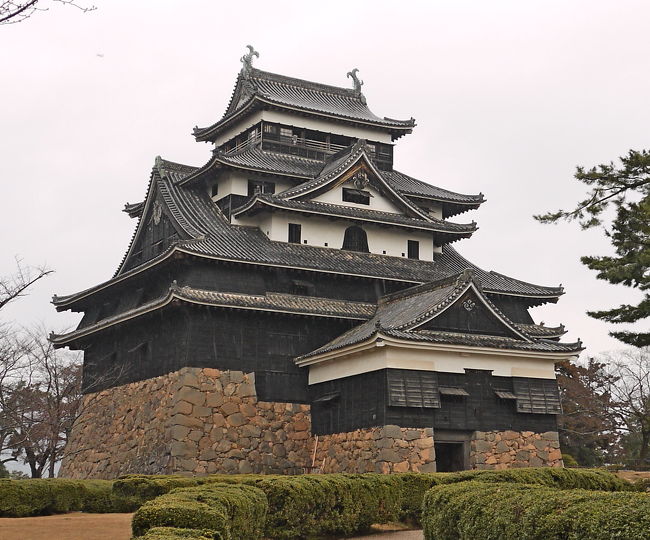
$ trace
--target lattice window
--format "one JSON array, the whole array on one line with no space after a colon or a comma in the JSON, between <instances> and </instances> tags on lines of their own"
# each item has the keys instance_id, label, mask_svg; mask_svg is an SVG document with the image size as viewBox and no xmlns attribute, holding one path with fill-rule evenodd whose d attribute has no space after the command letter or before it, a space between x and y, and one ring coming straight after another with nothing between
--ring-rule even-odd
<instances>
[{"instance_id":1,"label":"lattice window","mask_svg":"<svg viewBox=\"0 0 650 540\"><path fill-rule=\"evenodd\" d=\"M388 405L398 407L436 408L440 408L440 396L438 386L437 376L434 372L418 371L401 371L389 370L387 375L388 379Z\"/></svg>"},{"instance_id":2,"label":"lattice window","mask_svg":"<svg viewBox=\"0 0 650 540\"><path fill-rule=\"evenodd\" d=\"M517 412L523 413L544 414L561 414L562 411L557 383L554 379L523 379L515 378L513 382L517 405Z\"/></svg>"}]
</instances>

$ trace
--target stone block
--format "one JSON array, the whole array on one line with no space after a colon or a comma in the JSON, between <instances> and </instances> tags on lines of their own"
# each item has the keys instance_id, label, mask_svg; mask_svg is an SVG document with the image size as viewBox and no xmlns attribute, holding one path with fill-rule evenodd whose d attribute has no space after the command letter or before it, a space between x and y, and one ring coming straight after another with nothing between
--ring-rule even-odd
<instances>
[{"instance_id":1,"label":"stone block","mask_svg":"<svg viewBox=\"0 0 650 540\"><path fill-rule=\"evenodd\" d=\"M415 446L420 449L430 448L434 446L434 443L433 438L429 437L425 437L427 438L422 438L415 441Z\"/></svg>"},{"instance_id":2,"label":"stone block","mask_svg":"<svg viewBox=\"0 0 650 540\"><path fill-rule=\"evenodd\" d=\"M542 433L541 437L545 440L550 441L557 441L559 440L558 433L554 431L548 431L543 433Z\"/></svg>"},{"instance_id":3,"label":"stone block","mask_svg":"<svg viewBox=\"0 0 650 540\"><path fill-rule=\"evenodd\" d=\"M239 412L239 405L235 403L231 402L226 402L220 407L221 411L226 417L235 413Z\"/></svg>"},{"instance_id":4,"label":"stone block","mask_svg":"<svg viewBox=\"0 0 650 540\"><path fill-rule=\"evenodd\" d=\"M186 368L180 375L177 383L179 387L190 387L199 388L200 382L198 377L195 371L191 368Z\"/></svg>"},{"instance_id":5,"label":"stone block","mask_svg":"<svg viewBox=\"0 0 650 540\"><path fill-rule=\"evenodd\" d=\"M203 373L206 377L215 379L220 377L221 372L217 369L213 368L203 368Z\"/></svg>"},{"instance_id":6,"label":"stone block","mask_svg":"<svg viewBox=\"0 0 650 540\"><path fill-rule=\"evenodd\" d=\"M196 418L190 416L179 414L174 414L170 420L170 424L175 425L179 425L187 427L203 427L203 422Z\"/></svg>"},{"instance_id":7,"label":"stone block","mask_svg":"<svg viewBox=\"0 0 650 540\"><path fill-rule=\"evenodd\" d=\"M213 426L217 427L221 427L225 425L225 419L223 415L219 413L215 413L214 415L213 413L212 420Z\"/></svg>"},{"instance_id":8,"label":"stone block","mask_svg":"<svg viewBox=\"0 0 650 540\"><path fill-rule=\"evenodd\" d=\"M239 462L238 467L238 472L241 474L249 474L254 472L253 468L249 462L243 460Z\"/></svg>"},{"instance_id":9,"label":"stone block","mask_svg":"<svg viewBox=\"0 0 650 540\"><path fill-rule=\"evenodd\" d=\"M170 448L170 452L173 457L186 457L192 453L192 450L185 441L172 441Z\"/></svg>"},{"instance_id":10,"label":"stone block","mask_svg":"<svg viewBox=\"0 0 650 540\"><path fill-rule=\"evenodd\" d=\"M178 413L188 415L192 412L192 404L186 401L177 401L171 411L172 415Z\"/></svg>"},{"instance_id":11,"label":"stone block","mask_svg":"<svg viewBox=\"0 0 650 540\"><path fill-rule=\"evenodd\" d=\"M256 397L256 390L254 384L245 382L241 384L240 383L237 393L240 397Z\"/></svg>"},{"instance_id":12,"label":"stone block","mask_svg":"<svg viewBox=\"0 0 650 540\"><path fill-rule=\"evenodd\" d=\"M200 406L195 406L194 409L193 414L194 416L204 418L212 415L212 408Z\"/></svg>"},{"instance_id":13,"label":"stone block","mask_svg":"<svg viewBox=\"0 0 650 540\"><path fill-rule=\"evenodd\" d=\"M257 411L256 407L250 404L240 404L239 408L241 413L245 416L248 417L253 417L257 415Z\"/></svg>"},{"instance_id":14,"label":"stone block","mask_svg":"<svg viewBox=\"0 0 650 540\"><path fill-rule=\"evenodd\" d=\"M496 443L495 450L496 452L501 453L507 452L510 450L510 446L504 441L503 440Z\"/></svg>"},{"instance_id":15,"label":"stone block","mask_svg":"<svg viewBox=\"0 0 650 540\"><path fill-rule=\"evenodd\" d=\"M487 441L483 440L475 440L477 441L473 441L474 450L478 453L483 453L492 451L493 447L493 444Z\"/></svg>"},{"instance_id":16,"label":"stone block","mask_svg":"<svg viewBox=\"0 0 650 540\"><path fill-rule=\"evenodd\" d=\"M395 463L402 461L401 456L394 450L386 448L381 449L378 455L378 461L385 461Z\"/></svg>"},{"instance_id":17,"label":"stone block","mask_svg":"<svg viewBox=\"0 0 650 540\"><path fill-rule=\"evenodd\" d=\"M187 401L193 405L200 406L204 406L206 398L206 394L195 388L187 386L183 386L178 393L177 391L176 397L180 402L180 400Z\"/></svg>"},{"instance_id":18,"label":"stone block","mask_svg":"<svg viewBox=\"0 0 650 540\"><path fill-rule=\"evenodd\" d=\"M193 430L192 432L191 430L187 438L190 440L197 442L203 437L203 432L198 430Z\"/></svg>"},{"instance_id":19,"label":"stone block","mask_svg":"<svg viewBox=\"0 0 650 540\"><path fill-rule=\"evenodd\" d=\"M526 450L520 450L516 452L515 459L520 462L528 462L530 458L530 452Z\"/></svg>"},{"instance_id":20,"label":"stone block","mask_svg":"<svg viewBox=\"0 0 650 540\"><path fill-rule=\"evenodd\" d=\"M184 440L190 432L190 428L183 426L179 425L175 425L170 428L170 438L180 441Z\"/></svg>"},{"instance_id":21,"label":"stone block","mask_svg":"<svg viewBox=\"0 0 650 540\"><path fill-rule=\"evenodd\" d=\"M226 421L230 426L237 427L244 425L247 421L246 417L241 413L238 412L227 416Z\"/></svg>"},{"instance_id":22,"label":"stone block","mask_svg":"<svg viewBox=\"0 0 650 540\"><path fill-rule=\"evenodd\" d=\"M418 466L417 469L419 472L426 473L433 473L437 470L435 461L433 461Z\"/></svg>"},{"instance_id":23,"label":"stone block","mask_svg":"<svg viewBox=\"0 0 650 540\"><path fill-rule=\"evenodd\" d=\"M514 431L508 430L503 433L502 438L506 440L511 440L520 439L521 437L520 433Z\"/></svg>"},{"instance_id":24,"label":"stone block","mask_svg":"<svg viewBox=\"0 0 650 540\"><path fill-rule=\"evenodd\" d=\"M421 438L421 432L418 430L407 430L404 435L404 439L407 441L413 441Z\"/></svg>"},{"instance_id":25,"label":"stone block","mask_svg":"<svg viewBox=\"0 0 650 540\"><path fill-rule=\"evenodd\" d=\"M231 383L240 383L244 382L244 373L241 371L230 370L232 371L229 371L229 379Z\"/></svg>"},{"instance_id":26,"label":"stone block","mask_svg":"<svg viewBox=\"0 0 650 540\"><path fill-rule=\"evenodd\" d=\"M540 467L545 465L544 461L537 456L531 456L529 460L529 466L532 467Z\"/></svg>"},{"instance_id":27,"label":"stone block","mask_svg":"<svg viewBox=\"0 0 650 540\"><path fill-rule=\"evenodd\" d=\"M399 426L395 425L385 425L380 430L380 434L381 432L380 438L386 438L401 439L403 438L403 434L402 430Z\"/></svg>"},{"instance_id":28,"label":"stone block","mask_svg":"<svg viewBox=\"0 0 650 540\"><path fill-rule=\"evenodd\" d=\"M408 461L402 461L404 462L396 463L393 467L393 472L400 473L409 471L410 465Z\"/></svg>"},{"instance_id":29,"label":"stone block","mask_svg":"<svg viewBox=\"0 0 650 540\"><path fill-rule=\"evenodd\" d=\"M544 450L546 449L548 445L548 441L542 440L537 440L533 441L533 446L534 446L536 450Z\"/></svg>"}]
</instances>

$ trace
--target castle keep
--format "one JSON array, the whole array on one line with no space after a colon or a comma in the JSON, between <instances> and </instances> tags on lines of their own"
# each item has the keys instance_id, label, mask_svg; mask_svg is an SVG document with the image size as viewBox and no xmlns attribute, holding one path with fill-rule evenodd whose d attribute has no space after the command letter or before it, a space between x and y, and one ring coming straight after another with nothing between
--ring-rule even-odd
<instances>
[{"instance_id":1,"label":"castle keep","mask_svg":"<svg viewBox=\"0 0 650 540\"><path fill-rule=\"evenodd\" d=\"M392 168L396 141L413 130L416 121L379 117L369 110L356 69L348 73L353 88L335 87L262 71L251 65L256 52L250 47L224 116L212 125L194 130L195 139L213 145L212 158L199 168L156 157L145 199L123 210L138 222L131 243L113 279L81 292L52 299L57 309L84 313L76 331L51 337L55 345L84 351L84 407L71 433L60 475L74 477L112 477L126 473L266 473L431 471L520 466L561 466L556 417L561 410L553 363L579 354L581 343L561 343L564 328L535 324L528 308L558 300L563 288L536 285L480 268L460 255L453 245L476 232L476 223L455 220L484 203L484 195L464 195L432 185L438 178L416 179Z\"/></svg>"}]
</instances>

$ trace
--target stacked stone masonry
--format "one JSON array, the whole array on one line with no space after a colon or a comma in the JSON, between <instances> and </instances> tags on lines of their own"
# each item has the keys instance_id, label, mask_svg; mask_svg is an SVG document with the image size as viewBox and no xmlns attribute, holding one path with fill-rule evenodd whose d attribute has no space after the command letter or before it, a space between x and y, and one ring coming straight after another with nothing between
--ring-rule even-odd
<instances>
[{"instance_id":1,"label":"stacked stone masonry","mask_svg":"<svg viewBox=\"0 0 650 540\"><path fill-rule=\"evenodd\" d=\"M481 432L477 431L473 434L470 453L470 466L475 469L499 469L523 467L540 467L544 466L557 467L563 467L558 433L553 431L543 433L508 431L499 431Z\"/></svg>"},{"instance_id":2,"label":"stacked stone masonry","mask_svg":"<svg viewBox=\"0 0 650 540\"><path fill-rule=\"evenodd\" d=\"M257 401L253 373L212 369L184 368L171 374L113 388L85 396L81 413L72 430L59 476L74 478L114 478L123 474L162 474L261 473L296 474L315 469L324 472L435 472L434 434L432 429L414 429L391 426L376 427L317 437L311 435L310 405ZM470 464L477 469L527 466L562 466L557 432L542 433L505 431L501 432L474 432L471 443Z\"/></svg>"},{"instance_id":3,"label":"stacked stone masonry","mask_svg":"<svg viewBox=\"0 0 650 540\"><path fill-rule=\"evenodd\" d=\"M323 473L341 472L359 473L372 472L382 473L405 472L435 472L435 462L433 429L410 429L393 425L356 430L352 432L320 436L316 448L316 464Z\"/></svg>"},{"instance_id":4,"label":"stacked stone masonry","mask_svg":"<svg viewBox=\"0 0 650 540\"><path fill-rule=\"evenodd\" d=\"M184 368L175 373L102 391L85 397L81 414L73 429L59 476L78 478L110 478L129 473L153 474L268 473L293 474L301 471L311 463L310 409L308 405L257 401L253 374L212 369Z\"/></svg>"}]
</instances>

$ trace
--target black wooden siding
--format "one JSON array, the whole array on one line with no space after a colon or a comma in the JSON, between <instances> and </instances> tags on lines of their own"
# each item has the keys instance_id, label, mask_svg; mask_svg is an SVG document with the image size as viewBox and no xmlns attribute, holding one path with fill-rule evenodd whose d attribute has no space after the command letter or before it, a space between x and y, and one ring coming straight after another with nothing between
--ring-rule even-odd
<instances>
[{"instance_id":1,"label":"black wooden siding","mask_svg":"<svg viewBox=\"0 0 650 540\"><path fill-rule=\"evenodd\" d=\"M207 367L256 373L256 383L259 399L270 401L307 402L307 370L297 367L293 359L320 346L349 329L355 321L285 315L194 306L171 306L102 333L86 344L84 367L84 392L92 392L105 388L158 376L186 367Z\"/></svg>"},{"instance_id":2,"label":"black wooden siding","mask_svg":"<svg viewBox=\"0 0 650 540\"><path fill-rule=\"evenodd\" d=\"M351 431L356 429L391 424L406 427L469 431L507 430L543 432L557 430L556 416L552 414L529 414L516 412L516 400L505 400L496 396L495 390L514 392L512 377L493 377L489 371L477 370L466 370L465 374L436 373L438 385L465 389L469 397L440 395L440 408L390 406L387 380L414 376L414 370L380 370L372 372L318 384L310 386L310 398L315 401L312 406L312 429L315 434L327 434ZM323 396L329 397L333 395L337 397L321 402L317 400ZM520 381L528 379L516 378Z\"/></svg>"}]
</instances>

